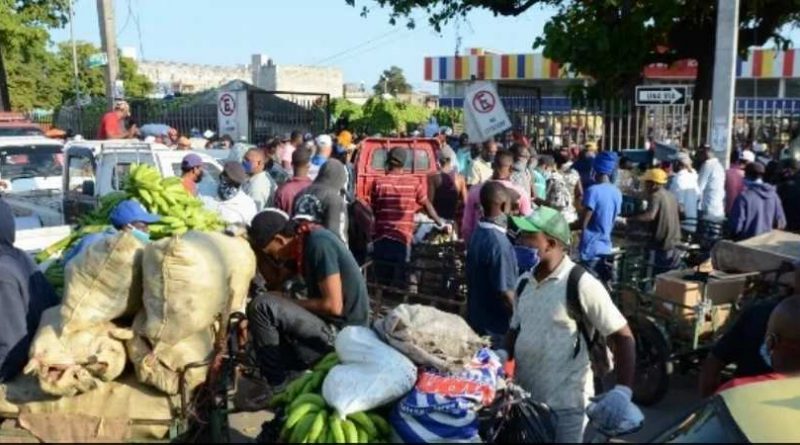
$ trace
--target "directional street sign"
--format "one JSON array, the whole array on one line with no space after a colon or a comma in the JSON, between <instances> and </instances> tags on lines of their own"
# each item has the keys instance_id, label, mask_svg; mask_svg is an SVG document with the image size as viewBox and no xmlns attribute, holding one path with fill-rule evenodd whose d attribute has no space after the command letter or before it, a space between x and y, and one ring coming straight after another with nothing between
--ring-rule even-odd
<instances>
[{"instance_id":1,"label":"directional street sign","mask_svg":"<svg viewBox=\"0 0 800 445\"><path fill-rule=\"evenodd\" d=\"M683 85L659 85L655 86L636 86L636 106L657 105L684 105L687 101L687 87Z\"/></svg>"}]
</instances>

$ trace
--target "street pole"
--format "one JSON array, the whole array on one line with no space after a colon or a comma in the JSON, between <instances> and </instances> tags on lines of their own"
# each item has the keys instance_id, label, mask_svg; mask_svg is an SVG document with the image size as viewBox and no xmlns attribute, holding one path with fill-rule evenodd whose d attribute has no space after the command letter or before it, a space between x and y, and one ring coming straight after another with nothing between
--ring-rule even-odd
<instances>
[{"instance_id":1,"label":"street pole","mask_svg":"<svg viewBox=\"0 0 800 445\"><path fill-rule=\"evenodd\" d=\"M717 5L716 45L715 50L712 96L712 103L711 138L710 145L718 159L728 168L730 161L732 146L731 141L734 105L736 57L738 42L739 0L718 0Z\"/></svg>"},{"instance_id":2,"label":"street pole","mask_svg":"<svg viewBox=\"0 0 800 445\"><path fill-rule=\"evenodd\" d=\"M108 62L105 68L106 96L109 109L113 109L115 97L115 83L117 79L118 67L118 63L116 39L116 31L114 19L114 15L113 0L97 0L98 15L101 35L102 50L106 53Z\"/></svg>"},{"instance_id":3,"label":"street pole","mask_svg":"<svg viewBox=\"0 0 800 445\"><path fill-rule=\"evenodd\" d=\"M74 19L73 0L69 0L69 27L72 50L73 74L73 84L75 91L75 95L76 105L79 101L80 93L79 74L78 67L76 43L74 33Z\"/></svg>"},{"instance_id":4,"label":"street pole","mask_svg":"<svg viewBox=\"0 0 800 445\"><path fill-rule=\"evenodd\" d=\"M7 74L3 59L2 48L0 45L0 112L7 111L11 111L11 107Z\"/></svg>"}]
</instances>

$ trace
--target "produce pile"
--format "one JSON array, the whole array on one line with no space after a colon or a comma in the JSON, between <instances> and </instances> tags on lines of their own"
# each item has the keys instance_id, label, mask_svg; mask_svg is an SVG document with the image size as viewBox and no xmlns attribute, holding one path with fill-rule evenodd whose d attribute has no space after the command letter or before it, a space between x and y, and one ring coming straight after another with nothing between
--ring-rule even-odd
<instances>
[{"instance_id":1,"label":"produce pile","mask_svg":"<svg viewBox=\"0 0 800 445\"><path fill-rule=\"evenodd\" d=\"M123 190L110 193L100 198L99 207L94 211L82 217L75 230L68 236L48 247L35 256L37 263L42 263L62 252L66 252L85 236L105 230L109 225L109 214L122 200L135 199L143 205L148 212L159 214L163 217L160 222L149 226L151 239L156 240L185 233L189 230L206 231L218 231L224 229L224 224L215 212L205 209L201 201L187 193L178 177L162 178L155 167L145 164L133 164L123 186ZM62 261L56 261L45 271L45 277L52 284L59 295L63 295L64 267Z\"/></svg>"},{"instance_id":2,"label":"produce pile","mask_svg":"<svg viewBox=\"0 0 800 445\"><path fill-rule=\"evenodd\" d=\"M373 412L358 412L349 414L343 418L331 407L326 402L321 392L324 379L332 368L340 363L336 352L327 355L311 370L289 383L284 391L275 395L271 402L273 407L283 407L285 418L280 434L281 441L291 443L381 443L390 441L391 427L381 415Z\"/></svg>"}]
</instances>

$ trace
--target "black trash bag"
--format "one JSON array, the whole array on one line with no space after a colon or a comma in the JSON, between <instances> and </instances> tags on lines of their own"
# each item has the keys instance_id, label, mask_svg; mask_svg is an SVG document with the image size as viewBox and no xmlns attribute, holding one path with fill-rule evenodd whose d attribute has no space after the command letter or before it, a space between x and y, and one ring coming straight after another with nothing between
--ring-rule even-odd
<instances>
[{"instance_id":1,"label":"black trash bag","mask_svg":"<svg viewBox=\"0 0 800 445\"><path fill-rule=\"evenodd\" d=\"M511 383L508 388L498 395L492 405L482 410L480 417L480 434L486 443L551 443L555 442L556 432L557 416L547 405L532 400L529 394Z\"/></svg>"}]
</instances>

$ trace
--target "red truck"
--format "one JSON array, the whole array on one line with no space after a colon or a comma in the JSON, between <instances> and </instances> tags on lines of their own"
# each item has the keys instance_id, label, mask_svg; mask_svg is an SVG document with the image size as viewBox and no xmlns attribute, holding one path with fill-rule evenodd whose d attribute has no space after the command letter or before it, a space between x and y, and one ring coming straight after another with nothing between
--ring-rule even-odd
<instances>
[{"instance_id":1,"label":"red truck","mask_svg":"<svg viewBox=\"0 0 800 445\"><path fill-rule=\"evenodd\" d=\"M375 178L386 174L385 170L386 160L390 150L397 147L405 148L410 151L406 163L404 173L408 175L408 180L420 183L427 188L427 176L437 171L436 156L439 150L439 143L436 139L428 138L370 138L363 140L355 162L356 172L356 197L368 204L370 203L370 192Z\"/></svg>"}]
</instances>

